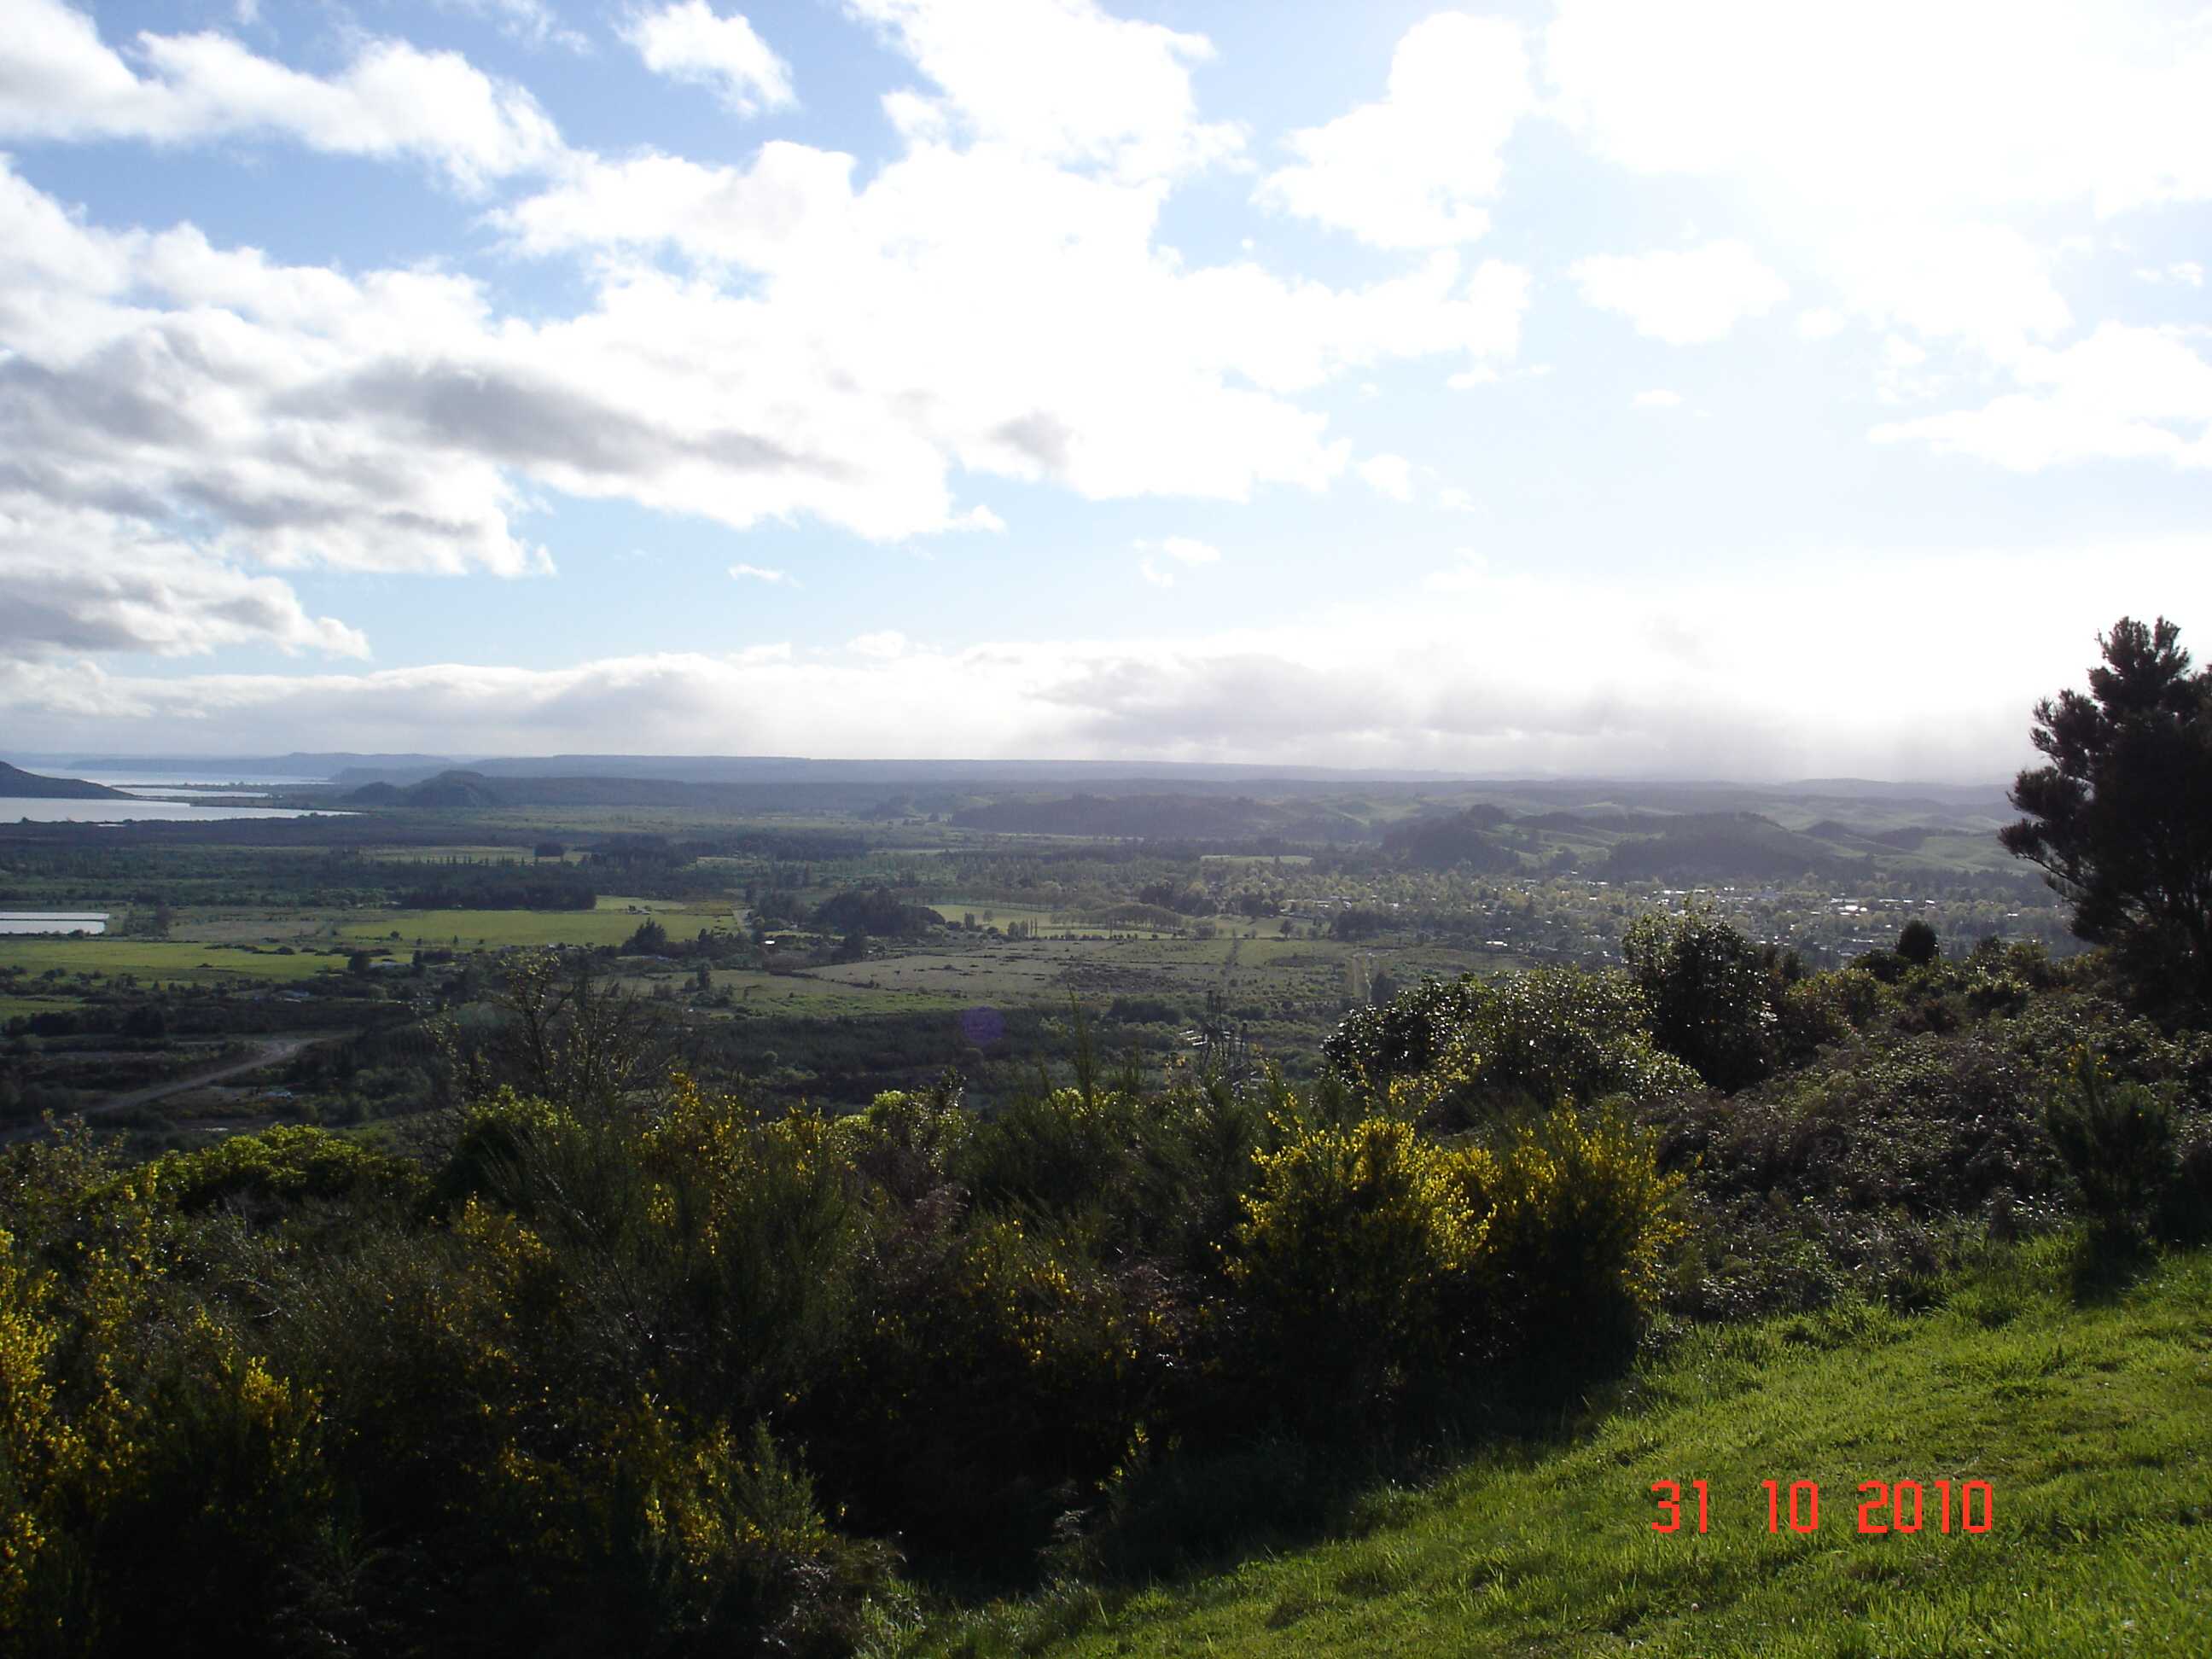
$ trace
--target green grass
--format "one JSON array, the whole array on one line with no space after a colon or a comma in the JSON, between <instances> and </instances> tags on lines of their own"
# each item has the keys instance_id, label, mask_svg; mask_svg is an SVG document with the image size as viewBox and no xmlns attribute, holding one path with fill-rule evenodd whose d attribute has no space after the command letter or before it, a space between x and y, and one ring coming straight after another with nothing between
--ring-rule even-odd
<instances>
[{"instance_id":1,"label":"green grass","mask_svg":"<svg viewBox=\"0 0 2212 1659\"><path fill-rule=\"evenodd\" d=\"M94 936L71 939L26 937L0 938L0 965L14 966L30 976L58 968L67 974L135 975L142 981L200 984L240 976L289 981L304 979L337 965L330 957L311 954L279 955L272 951L253 951L214 943ZM27 994L45 994L36 985L26 985Z\"/></svg>"},{"instance_id":2,"label":"green grass","mask_svg":"<svg viewBox=\"0 0 2212 1659\"><path fill-rule=\"evenodd\" d=\"M457 938L464 949L562 945L591 945L623 944L649 918L660 921L674 937L685 937L702 927L729 925L731 912L727 905L718 901L694 910L673 901L600 897L595 908L588 911L539 911L495 909L392 910L371 913L340 930L343 939L366 945L413 950L418 942L428 947L450 947Z\"/></svg>"},{"instance_id":3,"label":"green grass","mask_svg":"<svg viewBox=\"0 0 2212 1659\"><path fill-rule=\"evenodd\" d=\"M1944 1310L1911 1319L1863 1306L1739 1327L1700 1328L1627 1385L1625 1400L1569 1448L1479 1462L1425 1492L1385 1496L1374 1530L1121 1601L1068 1589L992 1612L930 1639L939 1651L1103 1655L1186 1654L1803 1656L2206 1654L2212 1645L2212 1253L2174 1256L2116 1298L2077 1307L2068 1291L2069 1242L2051 1239L2000 1259L1958 1286ZM1917 1479L1928 1492L1929 1522L1917 1535L1858 1534L1859 1484ZM1987 1480L1995 1492L1994 1527L1984 1536L1936 1530L1936 1480ZM1709 1483L1710 1532L1653 1533L1653 1480ZM1820 1530L1769 1534L1764 1480L1820 1483Z\"/></svg>"},{"instance_id":4,"label":"green grass","mask_svg":"<svg viewBox=\"0 0 2212 1659\"><path fill-rule=\"evenodd\" d=\"M942 900L927 906L945 921L956 924L972 915L981 926L1004 928L1012 922L1027 923L1035 938L1089 937L1108 935L1118 938L1157 938L1166 934L1163 928L1139 925L1115 924L1085 919L1085 913L1078 909L1016 903L1001 901L970 901L957 898Z\"/></svg>"}]
</instances>

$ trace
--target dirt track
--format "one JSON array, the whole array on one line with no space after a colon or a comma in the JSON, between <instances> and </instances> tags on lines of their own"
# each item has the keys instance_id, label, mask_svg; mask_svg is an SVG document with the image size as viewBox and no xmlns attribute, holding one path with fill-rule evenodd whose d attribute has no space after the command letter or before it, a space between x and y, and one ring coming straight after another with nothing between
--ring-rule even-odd
<instances>
[{"instance_id":1,"label":"dirt track","mask_svg":"<svg viewBox=\"0 0 2212 1659\"><path fill-rule=\"evenodd\" d=\"M260 1039L253 1056L230 1061L118 1096L83 1109L81 1114L87 1121L151 1103L162 1097L287 1060L318 1042L327 1041L343 1033L309 1032ZM0 1145L44 1133L44 1124L36 1122L0 1133Z\"/></svg>"}]
</instances>

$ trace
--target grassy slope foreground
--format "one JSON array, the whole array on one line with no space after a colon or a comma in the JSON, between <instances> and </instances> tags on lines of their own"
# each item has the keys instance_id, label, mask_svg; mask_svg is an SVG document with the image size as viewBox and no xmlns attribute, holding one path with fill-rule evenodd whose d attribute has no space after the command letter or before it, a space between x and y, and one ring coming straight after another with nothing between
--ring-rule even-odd
<instances>
[{"instance_id":1,"label":"grassy slope foreground","mask_svg":"<svg viewBox=\"0 0 2212 1659\"><path fill-rule=\"evenodd\" d=\"M1910 1318L1866 1307L1690 1331L1670 1357L1638 1376L1624 1406L1571 1448L1469 1467L1429 1492L1397 1498L1366 1534L1141 1595L1111 1610L1082 1599L1018 1606L955 1635L952 1650L1036 1650L1051 1627L1081 1626L1046 1652L1088 1655L1169 1653L1803 1655L2205 1654L2212 1644L2212 1253L2176 1255L2119 1294L2076 1305L2060 1239L2023 1248L1962 1281L1941 1311ZM1860 1482L1917 1479L1927 1491L1928 1522L1918 1534L1859 1535ZM1994 1526L1984 1535L1937 1534L1935 1481L1978 1480L1995 1490ZM1652 1480L1710 1483L1710 1533L1654 1534ZM1769 1535L1764 1480L1820 1483L1819 1532Z\"/></svg>"}]
</instances>

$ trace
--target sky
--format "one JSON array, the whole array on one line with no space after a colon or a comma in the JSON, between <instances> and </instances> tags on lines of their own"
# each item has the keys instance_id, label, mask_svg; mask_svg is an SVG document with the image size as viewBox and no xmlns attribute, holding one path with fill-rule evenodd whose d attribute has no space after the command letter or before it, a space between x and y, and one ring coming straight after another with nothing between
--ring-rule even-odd
<instances>
[{"instance_id":1,"label":"sky","mask_svg":"<svg viewBox=\"0 0 2212 1659\"><path fill-rule=\"evenodd\" d=\"M2114 619L2166 614L2212 652L2212 10L2034 0L1573 0L1458 10L1389 0L316 0L0 1L0 750L252 755L307 750L1085 758L1407 768L1482 775L2000 780L2027 762L2033 703L2081 678Z\"/></svg>"}]
</instances>

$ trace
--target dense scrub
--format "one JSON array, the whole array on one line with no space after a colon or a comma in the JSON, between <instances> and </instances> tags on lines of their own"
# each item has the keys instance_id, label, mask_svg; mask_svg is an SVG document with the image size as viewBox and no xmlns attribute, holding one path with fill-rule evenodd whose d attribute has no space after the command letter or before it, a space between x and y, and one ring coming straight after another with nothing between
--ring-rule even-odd
<instances>
[{"instance_id":1,"label":"dense scrub","mask_svg":"<svg viewBox=\"0 0 2212 1659\"><path fill-rule=\"evenodd\" d=\"M980 1114L951 1075L845 1118L644 1077L581 998L551 1006L521 1090L486 1086L398 1143L289 1129L125 1167L76 1135L10 1148L0 1167L0 1616L27 1653L213 1652L836 1652L896 1643L928 1593L1020 1582L1039 1569L1139 1577L1219 1552L1319 1498L1346 1460L1560 1411L1591 1376L1684 1318L1824 1305L1846 1285L1909 1307L1962 1244L2087 1210L2117 1239L2202 1233L2212 1199L2212 1042L2130 1016L2087 968L2065 980L2035 952L1884 953L1844 973L1807 975L1698 915L1647 927L1626 975L1553 972L1418 987L1346 1020L1312 1086L1113 1076L1078 1018L1065 1077Z\"/></svg>"},{"instance_id":2,"label":"dense scrub","mask_svg":"<svg viewBox=\"0 0 2212 1659\"><path fill-rule=\"evenodd\" d=\"M1164 1095L1068 1089L979 1121L952 1094L890 1095L850 1119L757 1112L679 1083L653 1110L595 1109L505 1093L453 1118L439 1150L404 1158L307 1128L278 1132L120 1170L73 1138L13 1152L0 1263L0 1362L10 1367L0 1612L36 1652L120 1652L167 1637L179 1616L206 1650L525 1651L685 1650L706 1640L834 1651L897 1622L908 1599L890 1569L1017 1577L1056 1531L1065 1540L1148 1444L1216 1449L1260 1429L1326 1437L1408 1393L1530 1353L1568 1297L1608 1296L1632 1320L1675 1224L1651 1148L1621 1123L1565 1115L1496 1150L1441 1147L1375 1101L1340 1096L1340 1119L1286 1091L1245 1103L1220 1087ZM1329 1288L1371 1285L1372 1306Z\"/></svg>"}]
</instances>

